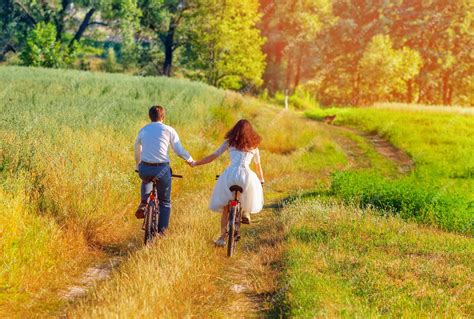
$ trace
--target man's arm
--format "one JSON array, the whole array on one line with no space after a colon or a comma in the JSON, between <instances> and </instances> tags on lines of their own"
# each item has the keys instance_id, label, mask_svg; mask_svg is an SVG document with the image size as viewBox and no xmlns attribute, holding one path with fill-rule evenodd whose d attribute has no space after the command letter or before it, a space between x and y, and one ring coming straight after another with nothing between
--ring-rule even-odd
<instances>
[{"instance_id":1,"label":"man's arm","mask_svg":"<svg viewBox=\"0 0 474 319\"><path fill-rule=\"evenodd\" d=\"M142 147L141 142L139 136L138 136L135 141L134 150L135 161L136 163L137 169L139 164L141 160L141 153Z\"/></svg>"},{"instance_id":2,"label":"man's arm","mask_svg":"<svg viewBox=\"0 0 474 319\"><path fill-rule=\"evenodd\" d=\"M170 128L171 138L171 145L173 150L179 157L183 159L187 162L189 163L193 162L193 158L191 156L184 148L181 143L178 135L176 131L172 128Z\"/></svg>"}]
</instances>

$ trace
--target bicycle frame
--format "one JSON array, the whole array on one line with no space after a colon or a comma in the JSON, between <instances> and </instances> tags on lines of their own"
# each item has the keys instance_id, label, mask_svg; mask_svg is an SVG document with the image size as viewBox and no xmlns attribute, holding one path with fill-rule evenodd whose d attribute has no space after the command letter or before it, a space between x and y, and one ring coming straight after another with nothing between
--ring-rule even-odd
<instances>
[{"instance_id":1,"label":"bicycle frame","mask_svg":"<svg viewBox=\"0 0 474 319\"><path fill-rule=\"evenodd\" d=\"M151 242L156 235L159 234L159 201L157 191L157 185L159 181L155 179L152 180L153 186L152 191L147 199L147 203L145 211L145 217L141 228L145 231L144 237L144 241L145 245ZM171 174L172 177L179 178L184 178L180 175Z\"/></svg>"}]
</instances>

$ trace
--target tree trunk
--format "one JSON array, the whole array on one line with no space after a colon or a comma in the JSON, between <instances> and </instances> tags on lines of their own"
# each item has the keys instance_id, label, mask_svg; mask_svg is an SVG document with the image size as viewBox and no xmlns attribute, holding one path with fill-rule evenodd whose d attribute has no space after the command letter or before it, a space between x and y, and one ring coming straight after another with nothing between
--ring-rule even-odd
<instances>
[{"instance_id":1,"label":"tree trunk","mask_svg":"<svg viewBox=\"0 0 474 319\"><path fill-rule=\"evenodd\" d=\"M96 10L96 8L91 8L86 14L78 30L69 44L69 47L72 47L75 41L79 42L85 32L89 26L92 18Z\"/></svg>"},{"instance_id":2,"label":"tree trunk","mask_svg":"<svg viewBox=\"0 0 474 319\"><path fill-rule=\"evenodd\" d=\"M286 71L285 88L291 92L291 81L293 70L293 59L289 54L288 59Z\"/></svg>"},{"instance_id":3,"label":"tree trunk","mask_svg":"<svg viewBox=\"0 0 474 319\"><path fill-rule=\"evenodd\" d=\"M412 103L413 99L413 79L411 79L407 81L407 91L405 101L406 99L406 103Z\"/></svg>"},{"instance_id":4,"label":"tree trunk","mask_svg":"<svg viewBox=\"0 0 474 319\"><path fill-rule=\"evenodd\" d=\"M300 82L301 78L301 71L303 56L304 52L301 52L300 50L296 66L296 72L294 82L294 88L296 89L298 86Z\"/></svg>"},{"instance_id":5,"label":"tree trunk","mask_svg":"<svg viewBox=\"0 0 474 319\"><path fill-rule=\"evenodd\" d=\"M56 27L57 33L57 41L61 40L64 30L66 13L69 6L71 2L71 0L62 0L61 3L61 9L58 13L54 19Z\"/></svg>"},{"instance_id":6,"label":"tree trunk","mask_svg":"<svg viewBox=\"0 0 474 319\"><path fill-rule=\"evenodd\" d=\"M355 71L355 76L353 86L353 90L350 103L351 106L355 106L359 104L360 104L361 100L363 101L361 102L367 103L367 97L365 94L365 99L361 98L360 89L361 76L359 71L356 67ZM372 98L373 97L369 98L372 99Z\"/></svg>"},{"instance_id":7,"label":"tree trunk","mask_svg":"<svg viewBox=\"0 0 474 319\"><path fill-rule=\"evenodd\" d=\"M163 44L165 51L165 58L162 71L163 75L168 76L166 77L171 77L172 73L173 55L173 54L175 47L174 39L176 28L176 21L172 20L170 23L169 28L166 34L164 35L160 35L160 38Z\"/></svg>"},{"instance_id":8,"label":"tree trunk","mask_svg":"<svg viewBox=\"0 0 474 319\"><path fill-rule=\"evenodd\" d=\"M169 34L164 42L165 52L165 58L162 71L163 75L168 76L166 77L171 77L172 72L173 54L173 48L172 44L173 40L169 38Z\"/></svg>"},{"instance_id":9,"label":"tree trunk","mask_svg":"<svg viewBox=\"0 0 474 319\"><path fill-rule=\"evenodd\" d=\"M33 16L25 5L23 5L20 1L16 0L13 3L17 5L23 12L24 13L25 21L30 24L31 27L34 27L37 23L38 22Z\"/></svg>"},{"instance_id":10,"label":"tree trunk","mask_svg":"<svg viewBox=\"0 0 474 319\"><path fill-rule=\"evenodd\" d=\"M442 97L443 105L451 105L451 87L449 83L450 77L450 72L446 72L443 77L442 80Z\"/></svg>"}]
</instances>

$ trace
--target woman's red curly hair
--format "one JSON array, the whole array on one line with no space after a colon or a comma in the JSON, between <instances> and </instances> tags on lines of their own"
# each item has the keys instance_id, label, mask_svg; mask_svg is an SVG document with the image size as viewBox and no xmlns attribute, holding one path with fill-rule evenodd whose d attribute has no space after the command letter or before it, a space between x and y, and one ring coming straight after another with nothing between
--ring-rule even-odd
<instances>
[{"instance_id":1,"label":"woman's red curly hair","mask_svg":"<svg viewBox=\"0 0 474 319\"><path fill-rule=\"evenodd\" d=\"M255 131L249 121L242 119L236 123L232 129L227 132L225 136L230 146L242 151L249 151L257 148L260 143L262 139Z\"/></svg>"}]
</instances>

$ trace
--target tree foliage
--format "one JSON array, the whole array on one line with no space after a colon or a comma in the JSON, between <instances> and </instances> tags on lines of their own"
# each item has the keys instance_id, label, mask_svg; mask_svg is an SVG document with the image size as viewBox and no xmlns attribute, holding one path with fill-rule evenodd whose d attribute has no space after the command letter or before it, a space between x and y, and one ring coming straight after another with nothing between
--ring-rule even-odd
<instances>
[{"instance_id":1,"label":"tree foliage","mask_svg":"<svg viewBox=\"0 0 474 319\"><path fill-rule=\"evenodd\" d=\"M55 67L68 65L72 50L82 43L95 47L87 52L100 51L100 58L106 58L105 50L113 46L117 54L117 68L104 68L147 75L185 76L225 88L258 91L262 85L272 96L286 90L293 92L305 91L322 104L352 105L369 104L378 101L397 101L411 103L472 105L474 101L474 30L473 23L474 2L465 0L450 1L438 0L241 0L1 0L0 5L0 61L4 60L7 52L23 52L23 63L41 63ZM68 61L63 63L44 62L42 54L36 53L44 45ZM83 55L80 63L93 66ZM56 41L52 44L50 35L54 32Z\"/></svg>"},{"instance_id":2,"label":"tree foliage","mask_svg":"<svg viewBox=\"0 0 474 319\"><path fill-rule=\"evenodd\" d=\"M70 64L74 60L73 49L63 46L57 39L57 33L55 25L51 23L40 22L36 26L28 35L26 45L21 54L22 63L26 65L40 67L59 68Z\"/></svg>"},{"instance_id":3,"label":"tree foliage","mask_svg":"<svg viewBox=\"0 0 474 319\"><path fill-rule=\"evenodd\" d=\"M278 89L289 89L296 87L301 82L303 72L308 71L307 66L312 64L307 62L312 59L314 51L314 40L321 31L334 22L334 17L332 13L332 5L331 0L290 0L274 1L262 0L262 9L264 16L261 26L264 34L268 39L268 41L264 51L267 55L268 68L265 77L265 81L272 92Z\"/></svg>"},{"instance_id":4,"label":"tree foliage","mask_svg":"<svg viewBox=\"0 0 474 319\"><path fill-rule=\"evenodd\" d=\"M422 60L419 53L407 47L397 50L393 48L393 43L389 36L378 35L373 37L363 54L362 58L359 62L359 70L361 78L360 85L360 90L363 94L362 99L370 103L386 99L390 100L407 94L407 82L413 79L419 72L422 64Z\"/></svg>"},{"instance_id":5,"label":"tree foliage","mask_svg":"<svg viewBox=\"0 0 474 319\"><path fill-rule=\"evenodd\" d=\"M354 105L371 103L375 100L383 100L424 103L429 104L473 104L474 84L472 80L474 56L472 48L474 44L473 30L474 2L470 1L415 0L411 1L357 0L333 0L328 2L333 16L326 19L322 29L305 44L299 44L295 47L304 53L301 71L293 74L299 74L298 80L289 85L288 74L283 74L278 66L284 65L281 53L288 44L280 37L286 33L295 36L299 34L314 34L314 29L304 24L306 20L300 17L302 11L292 12L291 5L296 5L299 1L288 1L289 9L285 9L286 16L278 12L279 4L274 4L274 8L270 7L264 19L263 30L269 41L265 49L269 66L265 75L266 85L273 91L293 88L301 82L324 104ZM377 86L378 94L373 94L374 74L384 77ZM303 29L297 30L290 28L293 17L299 17L296 21L303 21L297 25ZM381 36L390 37L392 49L387 41L383 42ZM405 66L399 61L403 57L412 66ZM376 58L377 53L373 50L386 51ZM394 74L407 72L403 78ZM393 69L388 68L393 62ZM284 27L280 26L282 18Z\"/></svg>"},{"instance_id":6,"label":"tree foliage","mask_svg":"<svg viewBox=\"0 0 474 319\"><path fill-rule=\"evenodd\" d=\"M263 83L262 76L265 66L265 57L261 50L264 40L256 26L261 17L258 11L259 2L255 0L207 0L201 2L193 24L197 27L193 30L193 40L188 47L191 57L190 61L195 68L202 71L201 77L207 82L215 86L232 89L240 89L244 87L258 87Z\"/></svg>"}]
</instances>

